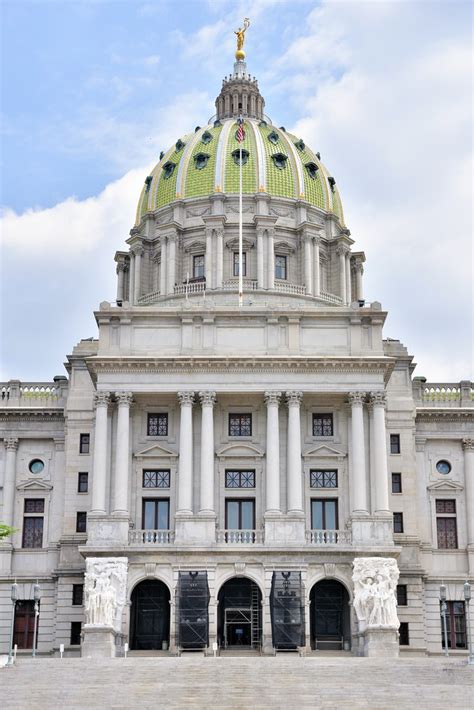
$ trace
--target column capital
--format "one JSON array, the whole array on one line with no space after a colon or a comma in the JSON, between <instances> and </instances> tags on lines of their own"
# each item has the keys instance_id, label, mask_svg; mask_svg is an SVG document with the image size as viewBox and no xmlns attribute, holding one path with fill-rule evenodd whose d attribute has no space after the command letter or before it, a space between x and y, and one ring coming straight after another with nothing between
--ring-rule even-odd
<instances>
[{"instance_id":1,"label":"column capital","mask_svg":"<svg viewBox=\"0 0 474 710\"><path fill-rule=\"evenodd\" d=\"M371 392L370 395L370 402L373 407L377 406L385 408L386 406L387 401L385 392Z\"/></svg>"},{"instance_id":2,"label":"column capital","mask_svg":"<svg viewBox=\"0 0 474 710\"><path fill-rule=\"evenodd\" d=\"M94 395L94 403L96 407L96 408L102 406L108 407L110 403L110 392L96 392Z\"/></svg>"},{"instance_id":3,"label":"column capital","mask_svg":"<svg viewBox=\"0 0 474 710\"><path fill-rule=\"evenodd\" d=\"M134 256L142 256L144 252L144 250L141 244L136 244L131 247L131 251Z\"/></svg>"},{"instance_id":4,"label":"column capital","mask_svg":"<svg viewBox=\"0 0 474 710\"><path fill-rule=\"evenodd\" d=\"M349 405L354 406L363 405L365 401L366 397L366 392L356 391L352 392L349 392L348 395Z\"/></svg>"},{"instance_id":5,"label":"column capital","mask_svg":"<svg viewBox=\"0 0 474 710\"><path fill-rule=\"evenodd\" d=\"M345 257L346 255L350 254L350 249L348 246L343 244L339 244L336 249L336 254L339 256L343 255Z\"/></svg>"},{"instance_id":6,"label":"column capital","mask_svg":"<svg viewBox=\"0 0 474 710\"><path fill-rule=\"evenodd\" d=\"M462 446L465 451L468 450L474 450L474 438L465 438L463 439L462 440Z\"/></svg>"},{"instance_id":7,"label":"column capital","mask_svg":"<svg viewBox=\"0 0 474 710\"><path fill-rule=\"evenodd\" d=\"M194 392L192 391L182 391L177 393L177 396L181 406L183 406L187 405L192 406L194 403Z\"/></svg>"},{"instance_id":8,"label":"column capital","mask_svg":"<svg viewBox=\"0 0 474 710\"><path fill-rule=\"evenodd\" d=\"M277 391L277 392L268 391L264 393L264 400L267 406L271 405L273 404L278 406L279 405L282 393Z\"/></svg>"},{"instance_id":9,"label":"column capital","mask_svg":"<svg viewBox=\"0 0 474 710\"><path fill-rule=\"evenodd\" d=\"M131 392L115 392L115 397L117 402L119 406L125 406L129 407L132 405L133 401L133 393Z\"/></svg>"},{"instance_id":10,"label":"column capital","mask_svg":"<svg viewBox=\"0 0 474 710\"><path fill-rule=\"evenodd\" d=\"M7 450L12 450L16 451L18 449L19 439L15 437L9 437L4 439L4 445Z\"/></svg>"},{"instance_id":11,"label":"column capital","mask_svg":"<svg viewBox=\"0 0 474 710\"><path fill-rule=\"evenodd\" d=\"M286 393L287 407L299 407L301 403L303 396L303 391L287 391Z\"/></svg>"},{"instance_id":12,"label":"column capital","mask_svg":"<svg viewBox=\"0 0 474 710\"><path fill-rule=\"evenodd\" d=\"M415 448L417 452L423 452L425 448L426 441L426 437L416 436L415 437Z\"/></svg>"},{"instance_id":13,"label":"column capital","mask_svg":"<svg viewBox=\"0 0 474 710\"><path fill-rule=\"evenodd\" d=\"M212 391L200 391L198 394L202 406L214 406L216 402L216 392Z\"/></svg>"}]
</instances>

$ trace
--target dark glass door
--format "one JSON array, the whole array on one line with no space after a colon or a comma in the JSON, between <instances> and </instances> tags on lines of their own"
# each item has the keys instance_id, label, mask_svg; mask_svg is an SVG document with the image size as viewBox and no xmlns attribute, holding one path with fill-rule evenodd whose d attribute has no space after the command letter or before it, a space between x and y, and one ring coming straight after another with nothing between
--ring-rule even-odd
<instances>
[{"instance_id":1,"label":"dark glass door","mask_svg":"<svg viewBox=\"0 0 474 710\"><path fill-rule=\"evenodd\" d=\"M14 644L17 644L18 649L33 649L34 626L35 620L34 601L30 600L20 600L16 602L15 611L14 634Z\"/></svg>"},{"instance_id":2,"label":"dark glass door","mask_svg":"<svg viewBox=\"0 0 474 710\"><path fill-rule=\"evenodd\" d=\"M170 596L166 585L158 580L146 580L138 585L133 592L132 597L131 634L131 648L137 650L162 650L164 641L169 644Z\"/></svg>"}]
</instances>

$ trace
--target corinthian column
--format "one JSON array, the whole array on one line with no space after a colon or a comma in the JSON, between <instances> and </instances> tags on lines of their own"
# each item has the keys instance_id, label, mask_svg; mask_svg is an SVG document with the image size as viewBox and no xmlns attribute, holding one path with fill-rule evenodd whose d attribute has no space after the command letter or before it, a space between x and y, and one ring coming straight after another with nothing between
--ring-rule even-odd
<instances>
[{"instance_id":1,"label":"corinthian column","mask_svg":"<svg viewBox=\"0 0 474 710\"><path fill-rule=\"evenodd\" d=\"M307 235L304 238L304 265L305 281L306 295L312 295L313 291L313 249L312 238Z\"/></svg>"},{"instance_id":2,"label":"corinthian column","mask_svg":"<svg viewBox=\"0 0 474 710\"><path fill-rule=\"evenodd\" d=\"M110 392L97 392L95 395L95 402L96 410L93 461L92 512L99 513L105 513L106 509L106 491L107 459L107 439L108 417L108 406L110 402Z\"/></svg>"},{"instance_id":3,"label":"corinthian column","mask_svg":"<svg viewBox=\"0 0 474 710\"><path fill-rule=\"evenodd\" d=\"M267 289L274 289L275 281L275 266L274 243L274 235L272 230L268 230L267 233Z\"/></svg>"},{"instance_id":4,"label":"corinthian column","mask_svg":"<svg viewBox=\"0 0 474 710\"><path fill-rule=\"evenodd\" d=\"M267 408L267 426L266 449L266 513L277 513L281 512L280 496L280 467L279 444L279 404L281 396L281 392L265 392L264 397Z\"/></svg>"},{"instance_id":5,"label":"corinthian column","mask_svg":"<svg viewBox=\"0 0 474 710\"><path fill-rule=\"evenodd\" d=\"M206 231L206 246L205 261L205 265L206 287L210 289L214 288L213 267L213 231L210 227Z\"/></svg>"},{"instance_id":6,"label":"corinthian column","mask_svg":"<svg viewBox=\"0 0 474 710\"><path fill-rule=\"evenodd\" d=\"M143 249L138 247L135 251L134 268L134 302L136 305L141 294L141 258L143 254Z\"/></svg>"},{"instance_id":7,"label":"corinthian column","mask_svg":"<svg viewBox=\"0 0 474 710\"><path fill-rule=\"evenodd\" d=\"M174 294L174 288L176 280L176 236L173 234L168 237L168 265L167 272L168 270L167 279L168 280L167 287L167 294Z\"/></svg>"},{"instance_id":8,"label":"corinthian column","mask_svg":"<svg viewBox=\"0 0 474 710\"><path fill-rule=\"evenodd\" d=\"M263 229L257 229L257 285L258 289L263 289L265 285L264 280L264 236Z\"/></svg>"},{"instance_id":9,"label":"corinthian column","mask_svg":"<svg viewBox=\"0 0 474 710\"><path fill-rule=\"evenodd\" d=\"M201 449L200 512L214 513L214 429L213 410L216 400L216 392L199 392L202 410L201 433Z\"/></svg>"},{"instance_id":10,"label":"corinthian column","mask_svg":"<svg viewBox=\"0 0 474 710\"><path fill-rule=\"evenodd\" d=\"M6 449L5 468L3 491L3 507L2 522L11 527L13 526L15 494L16 470L16 459L19 439L11 437L4 440L4 445Z\"/></svg>"},{"instance_id":11,"label":"corinthian column","mask_svg":"<svg viewBox=\"0 0 474 710\"><path fill-rule=\"evenodd\" d=\"M352 300L351 278L350 261L350 252L347 250L345 258L345 266L346 288L346 301L349 305Z\"/></svg>"},{"instance_id":12,"label":"corinthian column","mask_svg":"<svg viewBox=\"0 0 474 710\"><path fill-rule=\"evenodd\" d=\"M314 252L313 275L314 284L313 293L315 296L319 296L321 291L320 276L320 238L318 235L314 240Z\"/></svg>"},{"instance_id":13,"label":"corinthian column","mask_svg":"<svg viewBox=\"0 0 474 710\"><path fill-rule=\"evenodd\" d=\"M126 265L123 261L117 263L116 271L118 276L117 285L117 298L116 296L117 301L122 301L124 298L124 277Z\"/></svg>"},{"instance_id":14,"label":"corinthian column","mask_svg":"<svg viewBox=\"0 0 474 710\"><path fill-rule=\"evenodd\" d=\"M129 478L130 450L129 444L130 432L130 407L133 400L132 392L116 392L115 395L118 405L116 445L115 479L114 502L114 512L128 514L129 509L128 500Z\"/></svg>"},{"instance_id":15,"label":"corinthian column","mask_svg":"<svg viewBox=\"0 0 474 710\"><path fill-rule=\"evenodd\" d=\"M177 512L184 513L192 513L192 482L193 441L192 420L192 408L194 400L194 393L187 391L178 393L178 398L181 406L180 427L179 452L178 487L178 497Z\"/></svg>"},{"instance_id":16,"label":"corinthian column","mask_svg":"<svg viewBox=\"0 0 474 710\"><path fill-rule=\"evenodd\" d=\"M351 392L348 397L351 408L351 453L352 487L353 494L352 505L352 511L356 514L368 514L367 491L364 426L363 415L363 405L366 393L362 392Z\"/></svg>"},{"instance_id":17,"label":"corinthian column","mask_svg":"<svg viewBox=\"0 0 474 710\"><path fill-rule=\"evenodd\" d=\"M223 278L223 251L224 229L216 229L216 261L217 259L216 268L216 281L215 285L218 289L222 288Z\"/></svg>"},{"instance_id":18,"label":"corinthian column","mask_svg":"<svg viewBox=\"0 0 474 710\"><path fill-rule=\"evenodd\" d=\"M388 472L386 442L385 410L386 404L386 395L382 392L374 392L369 395L373 410L373 440L374 446L373 459L375 474L375 513L389 513Z\"/></svg>"},{"instance_id":19,"label":"corinthian column","mask_svg":"<svg viewBox=\"0 0 474 710\"><path fill-rule=\"evenodd\" d=\"M288 411L288 434L287 457L287 470L288 512L303 512L301 468L301 438L300 409L303 393L299 391L286 392Z\"/></svg>"},{"instance_id":20,"label":"corinthian column","mask_svg":"<svg viewBox=\"0 0 474 710\"><path fill-rule=\"evenodd\" d=\"M464 438L462 442L464 453L464 469L465 479L466 501L467 527L467 539L468 545L474 546L474 438Z\"/></svg>"},{"instance_id":21,"label":"corinthian column","mask_svg":"<svg viewBox=\"0 0 474 710\"><path fill-rule=\"evenodd\" d=\"M160 262L160 295L162 296L166 295L167 291L167 285L166 281L167 277L167 252L166 237L162 235L160 238L161 251Z\"/></svg>"},{"instance_id":22,"label":"corinthian column","mask_svg":"<svg viewBox=\"0 0 474 710\"><path fill-rule=\"evenodd\" d=\"M345 258L346 248L339 246L336 253L339 257L339 284L340 296L344 305L346 302L346 283L345 270L346 262Z\"/></svg>"}]
</instances>

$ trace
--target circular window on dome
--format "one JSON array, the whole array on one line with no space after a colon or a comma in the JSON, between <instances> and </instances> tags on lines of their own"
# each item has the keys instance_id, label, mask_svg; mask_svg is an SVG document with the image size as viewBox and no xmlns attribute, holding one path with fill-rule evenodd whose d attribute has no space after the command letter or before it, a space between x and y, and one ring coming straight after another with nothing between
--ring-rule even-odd
<instances>
[{"instance_id":1,"label":"circular window on dome","mask_svg":"<svg viewBox=\"0 0 474 710\"><path fill-rule=\"evenodd\" d=\"M436 467L438 473L446 475L450 473L452 469L452 467L450 463L446 460L441 460L437 462Z\"/></svg>"},{"instance_id":2,"label":"circular window on dome","mask_svg":"<svg viewBox=\"0 0 474 710\"><path fill-rule=\"evenodd\" d=\"M44 463L42 460L38 459L33 459L29 464L29 469L32 474L37 474L41 473L44 469Z\"/></svg>"}]
</instances>

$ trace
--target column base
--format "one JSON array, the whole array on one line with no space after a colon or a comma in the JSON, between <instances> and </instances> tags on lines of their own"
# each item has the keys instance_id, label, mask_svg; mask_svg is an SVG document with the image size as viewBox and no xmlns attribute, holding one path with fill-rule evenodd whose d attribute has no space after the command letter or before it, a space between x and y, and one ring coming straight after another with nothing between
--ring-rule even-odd
<instances>
[{"instance_id":1,"label":"column base","mask_svg":"<svg viewBox=\"0 0 474 710\"><path fill-rule=\"evenodd\" d=\"M271 513L269 512L264 514L265 536L265 544L276 545L300 545L305 543L305 521L303 513L295 512L284 515L281 513Z\"/></svg>"},{"instance_id":2,"label":"column base","mask_svg":"<svg viewBox=\"0 0 474 710\"><path fill-rule=\"evenodd\" d=\"M87 545L94 547L108 547L115 545L128 545L129 523L130 521L128 513L124 514L115 513L112 515L91 512L88 516L87 535Z\"/></svg>"},{"instance_id":3,"label":"column base","mask_svg":"<svg viewBox=\"0 0 474 710\"><path fill-rule=\"evenodd\" d=\"M216 540L216 516L215 512L209 513L203 511L196 516L192 514L184 513L177 513L175 517L175 544L194 544L198 545L207 544L215 544Z\"/></svg>"},{"instance_id":4,"label":"column base","mask_svg":"<svg viewBox=\"0 0 474 710\"><path fill-rule=\"evenodd\" d=\"M351 517L352 537L352 541L355 545L359 544L372 546L377 545L393 545L393 519L391 514L378 514L374 516L367 514L353 513Z\"/></svg>"},{"instance_id":5,"label":"column base","mask_svg":"<svg viewBox=\"0 0 474 710\"><path fill-rule=\"evenodd\" d=\"M86 624L83 628L83 639L81 647L81 657L88 658L114 658L117 656L116 645L116 640L117 634L113 628L108 626L95 626Z\"/></svg>"},{"instance_id":6,"label":"column base","mask_svg":"<svg viewBox=\"0 0 474 710\"><path fill-rule=\"evenodd\" d=\"M398 633L395 628L377 627L372 627L367 629L363 633L363 654L365 657L388 658L399 658L399 644Z\"/></svg>"}]
</instances>

